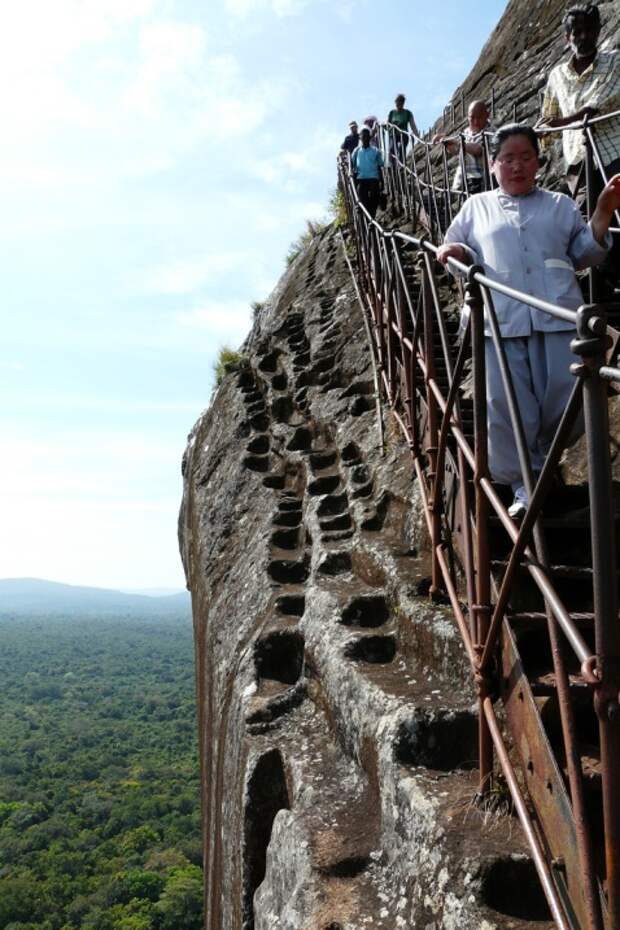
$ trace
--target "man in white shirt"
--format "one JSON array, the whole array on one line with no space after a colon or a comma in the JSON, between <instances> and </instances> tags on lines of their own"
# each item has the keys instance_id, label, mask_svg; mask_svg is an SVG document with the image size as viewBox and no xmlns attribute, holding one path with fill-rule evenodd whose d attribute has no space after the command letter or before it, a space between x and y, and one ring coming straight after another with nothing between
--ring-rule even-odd
<instances>
[{"instance_id":1,"label":"man in white shirt","mask_svg":"<svg viewBox=\"0 0 620 930\"><path fill-rule=\"evenodd\" d=\"M468 107L468 127L463 131L464 143L464 156L468 195L481 192L484 188L483 154L484 140L484 132L496 131L489 121L489 111L485 100L474 100ZM450 155L455 155L460 149L460 137L440 134L433 137L433 144L445 144ZM462 168L459 162L452 185L452 191L465 191Z\"/></svg>"},{"instance_id":2,"label":"man in white shirt","mask_svg":"<svg viewBox=\"0 0 620 930\"><path fill-rule=\"evenodd\" d=\"M601 26L599 7L592 3L571 7L565 14L563 23L572 54L569 60L558 65L550 73L544 96L540 124L556 129L582 120L587 116L594 117L620 109L620 55L616 50L604 51L598 48ZM608 169L608 177L620 171L620 115L593 127L603 165ZM569 181L574 181L582 166L585 154L582 130L572 130L561 133Z\"/></svg>"},{"instance_id":3,"label":"man in white shirt","mask_svg":"<svg viewBox=\"0 0 620 930\"><path fill-rule=\"evenodd\" d=\"M594 117L620 110L620 53L615 50L604 51L598 48L601 29L599 6L589 3L572 6L566 13L563 20L566 37L572 53L568 61L562 62L551 71L545 91L539 125L557 128L582 121L586 117ZM563 150L567 168L566 178L570 191L581 205L585 200L585 175L584 166L585 152L584 135L581 130L567 130L562 133ZM593 133L607 179L620 172L620 116L613 116L608 120L592 125ZM601 295L613 299L620 275L620 237L616 233L612 248L602 270L604 279ZM594 175L594 198L603 189L604 181L598 170Z\"/></svg>"}]
</instances>

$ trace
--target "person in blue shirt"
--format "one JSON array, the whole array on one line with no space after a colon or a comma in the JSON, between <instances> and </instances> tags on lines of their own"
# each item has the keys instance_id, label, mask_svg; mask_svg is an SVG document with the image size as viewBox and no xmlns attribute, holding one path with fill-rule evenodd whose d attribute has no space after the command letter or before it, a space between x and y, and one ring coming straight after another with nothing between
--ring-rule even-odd
<instances>
[{"instance_id":1,"label":"person in blue shirt","mask_svg":"<svg viewBox=\"0 0 620 930\"><path fill-rule=\"evenodd\" d=\"M359 199L362 204L368 211L373 219L379 205L380 196L383 188L383 180L382 171L384 164L381 152L374 146L370 144L370 129L364 125L360 131L360 143L351 156L352 167Z\"/></svg>"}]
</instances>

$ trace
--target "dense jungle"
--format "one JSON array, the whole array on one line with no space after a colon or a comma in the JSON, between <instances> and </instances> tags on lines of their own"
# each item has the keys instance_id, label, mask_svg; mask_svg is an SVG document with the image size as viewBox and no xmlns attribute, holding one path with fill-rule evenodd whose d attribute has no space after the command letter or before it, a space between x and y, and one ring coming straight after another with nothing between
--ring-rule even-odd
<instances>
[{"instance_id":1,"label":"dense jungle","mask_svg":"<svg viewBox=\"0 0 620 930\"><path fill-rule=\"evenodd\" d=\"M0 617L0 904L0 930L198 930L202 925L202 877L198 762L191 622L189 616L143 618L120 616L111 618L66 616Z\"/></svg>"}]
</instances>

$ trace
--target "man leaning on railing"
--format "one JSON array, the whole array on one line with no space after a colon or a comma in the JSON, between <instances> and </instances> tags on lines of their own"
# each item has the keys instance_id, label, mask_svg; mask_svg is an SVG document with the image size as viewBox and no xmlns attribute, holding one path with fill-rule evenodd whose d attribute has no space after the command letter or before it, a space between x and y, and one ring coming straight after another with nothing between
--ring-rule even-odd
<instances>
[{"instance_id":1,"label":"man leaning on railing","mask_svg":"<svg viewBox=\"0 0 620 930\"><path fill-rule=\"evenodd\" d=\"M463 134L464 161L468 195L481 192L484 187L483 152L484 140L484 133L495 131L495 127L490 123L488 106L484 100L474 100L468 108L468 125ZM445 145L450 155L459 153L460 137L443 134L437 134L432 138L432 143ZM461 192L465 190L462 167L459 162L453 181L452 190Z\"/></svg>"},{"instance_id":2,"label":"man leaning on railing","mask_svg":"<svg viewBox=\"0 0 620 930\"><path fill-rule=\"evenodd\" d=\"M609 228L613 212L620 207L620 175L616 175L603 189L590 222L586 224L574 200L562 194L543 190L534 184L539 164L539 143L535 131L529 126L514 124L500 128L491 142L492 168L500 187L467 200L448 229L436 258L445 265L450 258L483 266L485 275L498 283L566 309L576 310L582 304L582 295L574 271L602 262L611 243ZM576 332L573 323L533 308L511 296L492 291L493 304L522 420L533 473L539 474L575 380L569 369L574 358L569 345ZM515 497L508 513L516 520L522 519L528 504L510 413L488 319L485 312L485 355L487 374L489 465L494 480L511 486Z\"/></svg>"},{"instance_id":3,"label":"man leaning on railing","mask_svg":"<svg viewBox=\"0 0 620 930\"><path fill-rule=\"evenodd\" d=\"M563 19L563 28L572 53L569 60L561 63L550 72L543 99L541 119L537 125L541 127L559 128L620 109L620 53L614 50L603 51L598 46L602 25L598 6L592 3L575 5L568 9ZM563 151L567 167L566 180L572 195L582 202L585 198L585 179L584 160L586 155L583 130L567 130L562 133ZM608 178L620 172L620 116L613 116L593 126L595 142ZM620 237L616 237L613 250L606 263L608 274L613 280L617 280L620 260ZM598 170L594 175L595 197L605 185Z\"/></svg>"}]
</instances>

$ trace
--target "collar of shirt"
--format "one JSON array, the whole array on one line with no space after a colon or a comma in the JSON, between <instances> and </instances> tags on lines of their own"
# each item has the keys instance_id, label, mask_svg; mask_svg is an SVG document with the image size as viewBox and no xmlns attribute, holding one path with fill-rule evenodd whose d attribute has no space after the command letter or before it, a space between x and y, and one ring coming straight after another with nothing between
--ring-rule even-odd
<instances>
[{"instance_id":1,"label":"collar of shirt","mask_svg":"<svg viewBox=\"0 0 620 930\"><path fill-rule=\"evenodd\" d=\"M568 82L573 84L586 83L596 74L600 74L607 71L613 58L608 53L597 48L597 52L592 61L584 71L579 74L575 69L573 55L565 62L560 66L563 76Z\"/></svg>"},{"instance_id":2,"label":"collar of shirt","mask_svg":"<svg viewBox=\"0 0 620 930\"><path fill-rule=\"evenodd\" d=\"M529 191L523 194L515 195L510 194L500 187L496 189L497 196L501 203L513 203L516 201L522 201L532 197L541 191L535 184Z\"/></svg>"}]
</instances>

